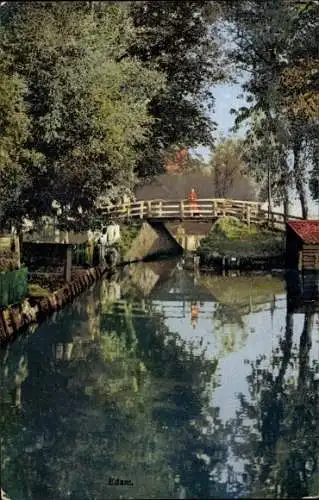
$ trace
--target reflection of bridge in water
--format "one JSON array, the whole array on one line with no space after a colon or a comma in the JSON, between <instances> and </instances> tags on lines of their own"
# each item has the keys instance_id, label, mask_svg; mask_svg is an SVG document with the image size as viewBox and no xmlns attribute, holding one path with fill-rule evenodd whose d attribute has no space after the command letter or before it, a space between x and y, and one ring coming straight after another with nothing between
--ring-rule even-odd
<instances>
[{"instance_id":1,"label":"reflection of bridge in water","mask_svg":"<svg viewBox=\"0 0 319 500\"><path fill-rule=\"evenodd\" d=\"M225 277L215 275L208 279L180 269L177 261L164 261L153 263L128 265L130 272L113 282L103 281L96 289L84 311L78 311L83 320L73 322L70 331L70 340L61 344L57 341L55 345L55 359L68 361L75 355L85 357L85 352L90 343L100 336L100 317L124 319L164 317L179 320L191 317L191 304L199 304L200 318L211 319L213 313L218 309L227 324L242 324L242 320L251 314L272 312L288 308L288 313L305 313L311 311L319 311L319 273L309 273L303 276L297 273L284 279L271 280L269 276L256 276L250 283L247 276ZM48 319L48 329L51 322L54 329L55 317ZM145 277L148 272L153 276L147 284ZM202 307L204 303L216 304L211 307ZM259 295L255 292L258 287ZM285 285L287 290L286 300ZM241 288L244 284L246 289Z\"/></svg>"},{"instance_id":2,"label":"reflection of bridge in water","mask_svg":"<svg viewBox=\"0 0 319 500\"><path fill-rule=\"evenodd\" d=\"M284 283L283 279L258 276L248 278L244 276L230 277L214 276L210 278L206 276L202 277L199 273L193 273L181 269L180 263L174 260L127 266L121 284L121 301L105 301L111 314L110 302L113 302L112 309L116 315L125 310L126 297L130 297L127 302L130 306L132 314L154 313L154 305L158 302L171 303L176 311L177 317L184 317L185 312L191 302L216 302L238 315L245 316L251 313L271 311L278 308L284 309L286 300ZM132 303L132 292L135 297L143 296L143 299L135 299Z\"/></svg>"}]
</instances>

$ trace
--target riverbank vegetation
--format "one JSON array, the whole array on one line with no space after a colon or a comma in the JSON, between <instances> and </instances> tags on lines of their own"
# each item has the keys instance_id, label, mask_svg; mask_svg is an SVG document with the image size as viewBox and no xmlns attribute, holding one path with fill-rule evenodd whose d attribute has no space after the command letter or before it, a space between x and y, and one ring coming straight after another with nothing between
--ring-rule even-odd
<instances>
[{"instance_id":1,"label":"riverbank vegetation","mask_svg":"<svg viewBox=\"0 0 319 500\"><path fill-rule=\"evenodd\" d=\"M141 227L141 224L127 225L129 224L122 224L121 227L121 237L119 241L118 241L116 245L119 250L121 257L123 258L126 253L131 247L132 243L138 234L139 231Z\"/></svg>"},{"instance_id":2,"label":"riverbank vegetation","mask_svg":"<svg viewBox=\"0 0 319 500\"><path fill-rule=\"evenodd\" d=\"M230 217L227 217L217 220L207 237L201 240L199 248L197 252L200 256L203 263L213 257L218 257L223 256L241 258L251 258L279 256L284 254L285 248L285 236L283 232L279 231L274 231L251 224L249 227L246 223Z\"/></svg>"}]
</instances>

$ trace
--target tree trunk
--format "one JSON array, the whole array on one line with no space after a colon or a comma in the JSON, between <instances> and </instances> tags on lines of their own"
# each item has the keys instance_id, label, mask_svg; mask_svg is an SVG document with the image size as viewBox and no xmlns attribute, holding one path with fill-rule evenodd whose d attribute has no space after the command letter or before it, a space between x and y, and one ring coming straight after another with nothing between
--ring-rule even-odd
<instances>
[{"instance_id":1,"label":"tree trunk","mask_svg":"<svg viewBox=\"0 0 319 500\"><path fill-rule=\"evenodd\" d=\"M299 197L301 205L302 215L303 218L306 219L308 218L308 207L306 191L305 186L304 175L303 177L304 172L301 163L301 151L302 141L299 139L295 141L293 150L294 156L294 165L293 165L296 187Z\"/></svg>"},{"instance_id":2,"label":"tree trunk","mask_svg":"<svg viewBox=\"0 0 319 500\"><path fill-rule=\"evenodd\" d=\"M268 201L268 225L270 226L271 223L272 227L274 226L274 222L272 214L273 203L272 202L271 180L271 169L269 164L268 167L267 179Z\"/></svg>"},{"instance_id":3,"label":"tree trunk","mask_svg":"<svg viewBox=\"0 0 319 500\"><path fill-rule=\"evenodd\" d=\"M284 191L283 205L284 213L284 219L286 223L289 218L289 187L286 185L285 184Z\"/></svg>"},{"instance_id":4,"label":"tree trunk","mask_svg":"<svg viewBox=\"0 0 319 500\"><path fill-rule=\"evenodd\" d=\"M283 169L283 185L282 194L283 198L284 220L286 223L289 218L289 189L290 185L289 174L289 167L287 163L286 158L283 156L281 160L281 166Z\"/></svg>"}]
</instances>

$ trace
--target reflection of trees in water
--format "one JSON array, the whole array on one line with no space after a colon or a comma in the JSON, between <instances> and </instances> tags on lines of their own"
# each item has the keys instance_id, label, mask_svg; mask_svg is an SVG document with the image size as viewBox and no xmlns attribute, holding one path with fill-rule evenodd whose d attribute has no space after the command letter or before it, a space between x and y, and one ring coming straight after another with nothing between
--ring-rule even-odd
<instances>
[{"instance_id":1,"label":"reflection of trees in water","mask_svg":"<svg viewBox=\"0 0 319 500\"><path fill-rule=\"evenodd\" d=\"M196 356L193 348L165 326L164 319L158 312L153 315L134 314L129 305L121 315L99 314L97 296L89 308L74 306L43 327L43 331L28 340L21 350L28 364L28 373L22 385L22 406L20 410L5 402L7 426L3 443L8 460L3 467L4 488L14 497L54 500L69 498L74 500L101 499L121 494L138 498L174 498L183 490L187 496L208 497L212 491L218 491L218 467L225 460L224 431L216 410L210 407L210 384L216 370L217 361L206 360L204 352ZM123 487L119 493L107 484L109 476L131 479L135 484L134 488ZM71 357L57 357L54 346L71 342L75 344ZM93 312L100 318L94 325L94 335L86 334L85 350L80 340L84 338L84 323L91 324ZM12 353L5 361L5 366L18 373ZM21 491L17 492L15 477L21 477ZM216 477L215 482L210 479L212 470ZM95 334L96 324L99 324L99 335ZM19 359L20 354L14 344L14 349ZM15 412L16 420L11 417Z\"/></svg>"},{"instance_id":2,"label":"reflection of trees in water","mask_svg":"<svg viewBox=\"0 0 319 500\"><path fill-rule=\"evenodd\" d=\"M234 452L237 457L245 460L247 484L240 485L254 495L275 498L299 497L318 493L319 471L318 467L319 447L319 405L318 380L319 366L318 362L310 363L311 336L313 321L313 313L305 313L303 329L298 346L293 346L293 316L287 313L285 336L281 339L279 347L275 349L267 367L262 367L266 356L261 356L251 364L252 373L248 378L250 393L250 400L241 394L240 399L241 408L234 421L230 422L229 430L232 435Z\"/></svg>"},{"instance_id":3,"label":"reflection of trees in water","mask_svg":"<svg viewBox=\"0 0 319 500\"><path fill-rule=\"evenodd\" d=\"M5 475L8 480L8 484L13 484L11 491L14 498L21 498L28 492L28 484L25 480L24 469L24 460L19 451L23 445L23 431L20 417L21 413L21 386L28 376L28 366L23 347L23 341L17 339L14 352L9 343L0 353L0 424L1 428L0 439L0 443L1 479ZM0 485L3 486L3 478Z\"/></svg>"},{"instance_id":4,"label":"reflection of trees in water","mask_svg":"<svg viewBox=\"0 0 319 500\"><path fill-rule=\"evenodd\" d=\"M220 303L216 302L212 315L214 334L217 338L219 342L219 356L224 356L224 355L239 349L243 346L248 336L248 331L246 323L241 315L231 308Z\"/></svg>"}]
</instances>

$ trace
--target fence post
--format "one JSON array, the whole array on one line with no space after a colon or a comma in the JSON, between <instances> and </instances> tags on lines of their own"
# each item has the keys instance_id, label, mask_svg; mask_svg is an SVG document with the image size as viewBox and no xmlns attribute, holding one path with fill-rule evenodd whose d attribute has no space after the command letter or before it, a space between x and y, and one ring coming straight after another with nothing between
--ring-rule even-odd
<instances>
[{"instance_id":1,"label":"fence post","mask_svg":"<svg viewBox=\"0 0 319 500\"><path fill-rule=\"evenodd\" d=\"M247 207L247 223L249 228L250 226L250 219L251 219L250 215L252 214L250 214L251 208L249 204Z\"/></svg>"},{"instance_id":2,"label":"fence post","mask_svg":"<svg viewBox=\"0 0 319 500\"><path fill-rule=\"evenodd\" d=\"M162 201L159 201L159 217L162 217Z\"/></svg>"},{"instance_id":3,"label":"fence post","mask_svg":"<svg viewBox=\"0 0 319 500\"><path fill-rule=\"evenodd\" d=\"M143 219L144 211L144 201L141 201L140 204L140 219Z\"/></svg>"},{"instance_id":4,"label":"fence post","mask_svg":"<svg viewBox=\"0 0 319 500\"><path fill-rule=\"evenodd\" d=\"M213 216L216 217L217 215L217 204L216 200L213 200L212 206L213 212Z\"/></svg>"},{"instance_id":5,"label":"fence post","mask_svg":"<svg viewBox=\"0 0 319 500\"><path fill-rule=\"evenodd\" d=\"M180 214L181 218L184 218L184 200L181 200L180 203Z\"/></svg>"}]
</instances>

